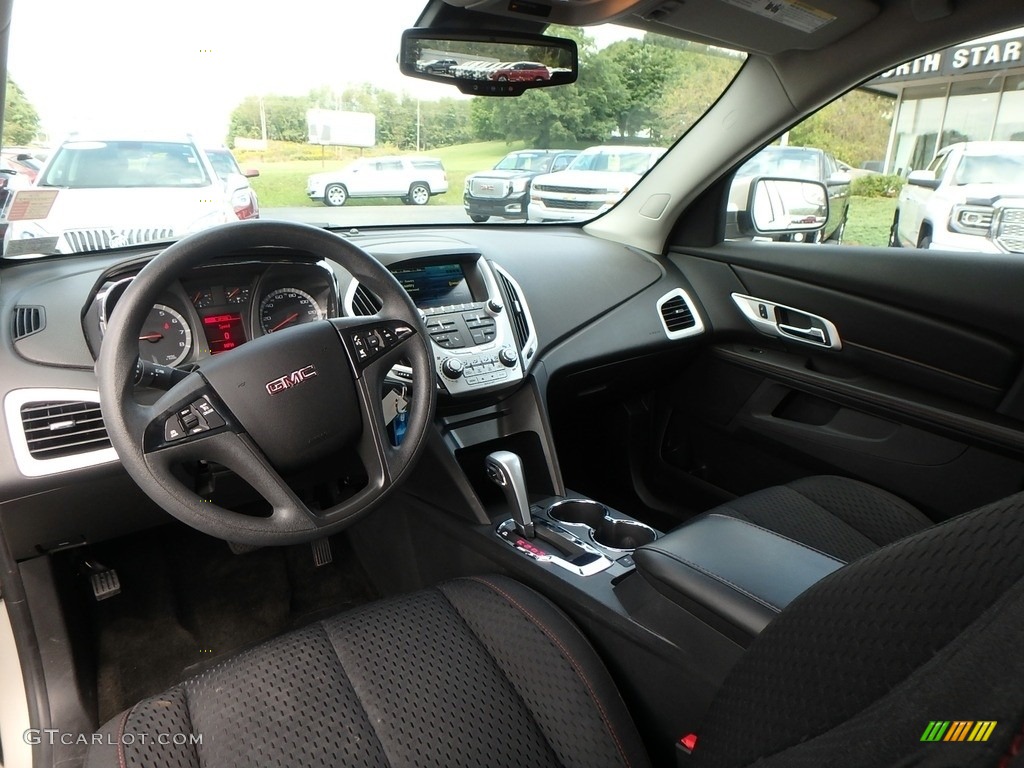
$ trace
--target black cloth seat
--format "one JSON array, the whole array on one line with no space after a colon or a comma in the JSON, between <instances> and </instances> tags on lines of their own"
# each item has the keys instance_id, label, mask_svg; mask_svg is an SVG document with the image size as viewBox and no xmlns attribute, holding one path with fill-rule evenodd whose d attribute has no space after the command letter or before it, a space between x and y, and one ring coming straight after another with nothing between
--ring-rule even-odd
<instances>
[{"instance_id":1,"label":"black cloth seat","mask_svg":"<svg viewBox=\"0 0 1024 768\"><path fill-rule=\"evenodd\" d=\"M88 767L192 768L338 766L577 766L584 768L649 765L645 751L620 695L589 643L565 615L540 595L507 578L493 576L456 580L431 589L366 606L288 634L243 653L122 713L102 729L103 743L90 749ZM203 743L158 743L167 734L200 734Z\"/></svg>"},{"instance_id":2,"label":"black cloth seat","mask_svg":"<svg viewBox=\"0 0 1024 768\"><path fill-rule=\"evenodd\" d=\"M859 481L837 476L822 475L805 478L780 486L775 486L740 497L719 506L704 514L718 514L745 520L809 546L847 563L935 524L912 505L883 490Z\"/></svg>"},{"instance_id":3,"label":"black cloth seat","mask_svg":"<svg viewBox=\"0 0 1024 768\"><path fill-rule=\"evenodd\" d=\"M103 740L88 753L88 768L255 766L399 765L404 766L643 766L648 761L633 723L607 672L578 629L544 598L505 578L490 577L459 580L353 611L257 647L128 710L102 728ZM1018 494L868 553L829 575L800 595L757 637L729 675L706 716L693 758L699 768L862 766L1023 766L1024 762L1024 494ZM988 740L932 743L920 739L931 721L994 721ZM202 745L160 744L158 734L198 734Z\"/></svg>"}]
</instances>

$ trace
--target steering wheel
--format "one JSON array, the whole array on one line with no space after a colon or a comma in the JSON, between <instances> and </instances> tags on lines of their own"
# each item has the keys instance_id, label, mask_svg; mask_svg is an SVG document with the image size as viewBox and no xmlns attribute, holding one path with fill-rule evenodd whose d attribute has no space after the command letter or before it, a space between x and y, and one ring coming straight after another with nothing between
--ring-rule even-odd
<instances>
[{"instance_id":1,"label":"steering wheel","mask_svg":"<svg viewBox=\"0 0 1024 768\"><path fill-rule=\"evenodd\" d=\"M97 365L101 410L111 443L129 474L149 497L179 520L210 535L238 543L272 545L308 541L338 532L385 498L405 476L423 450L436 407L434 360L420 314L404 289L385 267L356 245L332 233L302 223L249 221L228 224L189 236L172 245L144 267L119 300L107 329ZM234 251L274 247L302 251L337 263L380 298L384 307L375 316L335 318L303 324L255 339L204 362L150 405L138 403L134 395L139 332L148 313L171 282L187 270ZM353 448L365 467L369 482L353 496L327 509L313 510L299 499L280 474L307 467L345 448ZM235 471L271 506L267 517L248 516L219 506L193 492L174 472L181 464L209 460ZM411 364L414 380L407 430L399 448L388 438L382 393L386 375L401 357Z\"/></svg>"}]
</instances>

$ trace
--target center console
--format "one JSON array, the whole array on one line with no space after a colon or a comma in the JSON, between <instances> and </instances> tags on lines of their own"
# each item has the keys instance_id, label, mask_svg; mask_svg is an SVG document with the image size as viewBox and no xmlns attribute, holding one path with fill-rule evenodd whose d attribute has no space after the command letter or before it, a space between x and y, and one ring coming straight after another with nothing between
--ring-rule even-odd
<instances>
[{"instance_id":1,"label":"center console","mask_svg":"<svg viewBox=\"0 0 1024 768\"><path fill-rule=\"evenodd\" d=\"M528 371L538 347L532 318L519 286L509 274L476 253L455 253L419 254L413 259L392 261L375 253L387 266L420 310L431 340L440 390L453 396L485 393L521 383ZM345 302L349 314L371 314L379 305L367 290L354 281Z\"/></svg>"}]
</instances>

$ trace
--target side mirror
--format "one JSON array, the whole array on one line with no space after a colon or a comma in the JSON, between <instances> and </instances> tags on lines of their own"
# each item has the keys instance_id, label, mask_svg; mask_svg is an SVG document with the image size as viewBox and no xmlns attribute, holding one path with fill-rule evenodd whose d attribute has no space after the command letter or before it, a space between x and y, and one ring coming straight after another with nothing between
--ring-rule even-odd
<instances>
[{"instance_id":1,"label":"side mirror","mask_svg":"<svg viewBox=\"0 0 1024 768\"><path fill-rule=\"evenodd\" d=\"M576 81L578 74L578 49L574 40L554 37L482 30L469 32L418 28L403 32L399 63L401 71L408 76L454 85L468 95L519 96L527 89L569 84Z\"/></svg>"},{"instance_id":2,"label":"side mirror","mask_svg":"<svg viewBox=\"0 0 1024 768\"><path fill-rule=\"evenodd\" d=\"M852 180L852 177L850 173L846 171L841 170L832 174L827 180L826 185L830 187L835 186L843 186L851 184Z\"/></svg>"},{"instance_id":3,"label":"side mirror","mask_svg":"<svg viewBox=\"0 0 1024 768\"><path fill-rule=\"evenodd\" d=\"M260 171L257 169L247 169L243 171L243 175L247 178L255 178L260 176Z\"/></svg>"},{"instance_id":4,"label":"side mirror","mask_svg":"<svg viewBox=\"0 0 1024 768\"><path fill-rule=\"evenodd\" d=\"M828 219L829 207L827 188L820 182L794 179L762 177L755 179L751 185L745 219L750 222L751 235L766 236L799 232L808 233L823 229Z\"/></svg>"},{"instance_id":5,"label":"side mirror","mask_svg":"<svg viewBox=\"0 0 1024 768\"><path fill-rule=\"evenodd\" d=\"M907 178L908 184L934 190L938 188L940 181L936 179L934 171L924 170L910 172Z\"/></svg>"}]
</instances>

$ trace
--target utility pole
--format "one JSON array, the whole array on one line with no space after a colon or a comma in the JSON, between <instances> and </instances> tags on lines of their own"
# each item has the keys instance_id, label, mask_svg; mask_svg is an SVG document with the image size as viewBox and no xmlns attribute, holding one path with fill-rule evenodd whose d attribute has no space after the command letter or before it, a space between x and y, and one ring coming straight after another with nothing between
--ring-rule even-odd
<instances>
[{"instance_id":1,"label":"utility pole","mask_svg":"<svg viewBox=\"0 0 1024 768\"><path fill-rule=\"evenodd\" d=\"M416 150L417 152L421 151L421 103L419 98L417 98L416 128Z\"/></svg>"},{"instance_id":2,"label":"utility pole","mask_svg":"<svg viewBox=\"0 0 1024 768\"><path fill-rule=\"evenodd\" d=\"M265 147L267 140L267 134L266 111L263 97L262 94L259 98L259 107L261 127L261 136Z\"/></svg>"}]
</instances>

